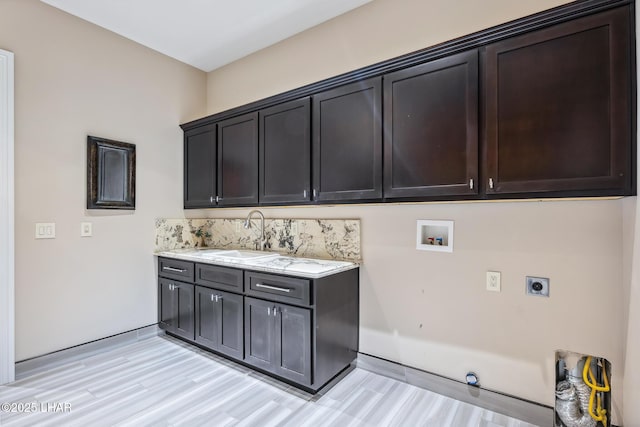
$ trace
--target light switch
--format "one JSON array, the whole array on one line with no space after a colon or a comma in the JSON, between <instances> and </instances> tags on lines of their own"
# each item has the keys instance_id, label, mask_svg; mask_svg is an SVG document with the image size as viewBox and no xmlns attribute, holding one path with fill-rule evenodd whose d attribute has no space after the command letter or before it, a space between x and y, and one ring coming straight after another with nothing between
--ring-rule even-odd
<instances>
[{"instance_id":1,"label":"light switch","mask_svg":"<svg viewBox=\"0 0 640 427\"><path fill-rule=\"evenodd\" d=\"M82 223L81 224L81 237L91 237L92 235L92 223L90 222L84 222Z\"/></svg>"},{"instance_id":2,"label":"light switch","mask_svg":"<svg viewBox=\"0 0 640 427\"><path fill-rule=\"evenodd\" d=\"M55 223L35 223L35 239L51 239L55 238Z\"/></svg>"}]
</instances>

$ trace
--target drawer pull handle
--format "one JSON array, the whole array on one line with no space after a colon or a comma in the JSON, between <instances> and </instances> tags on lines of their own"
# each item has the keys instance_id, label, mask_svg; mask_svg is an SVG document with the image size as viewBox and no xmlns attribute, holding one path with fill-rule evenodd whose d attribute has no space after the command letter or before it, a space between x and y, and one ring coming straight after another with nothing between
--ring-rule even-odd
<instances>
[{"instance_id":1,"label":"drawer pull handle","mask_svg":"<svg viewBox=\"0 0 640 427\"><path fill-rule=\"evenodd\" d=\"M163 265L163 270L174 272L183 273L187 271L184 269L180 269L172 267L164 266Z\"/></svg>"},{"instance_id":2,"label":"drawer pull handle","mask_svg":"<svg viewBox=\"0 0 640 427\"><path fill-rule=\"evenodd\" d=\"M262 288L267 289L274 290L282 292L290 293L291 291L291 289L273 286L257 283L255 286L258 288Z\"/></svg>"}]
</instances>

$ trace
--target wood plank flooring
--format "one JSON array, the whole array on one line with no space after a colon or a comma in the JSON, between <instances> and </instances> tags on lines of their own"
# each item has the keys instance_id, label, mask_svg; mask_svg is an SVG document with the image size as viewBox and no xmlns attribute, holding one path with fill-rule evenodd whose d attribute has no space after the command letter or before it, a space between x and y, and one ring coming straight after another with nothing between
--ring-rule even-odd
<instances>
[{"instance_id":1,"label":"wood plank flooring","mask_svg":"<svg viewBox=\"0 0 640 427\"><path fill-rule=\"evenodd\" d=\"M389 378L356 368L323 394L314 396L164 335L116 348L27 377L7 386L0 386L0 426L262 426L340 426L529 427L533 425L465 403Z\"/></svg>"}]
</instances>

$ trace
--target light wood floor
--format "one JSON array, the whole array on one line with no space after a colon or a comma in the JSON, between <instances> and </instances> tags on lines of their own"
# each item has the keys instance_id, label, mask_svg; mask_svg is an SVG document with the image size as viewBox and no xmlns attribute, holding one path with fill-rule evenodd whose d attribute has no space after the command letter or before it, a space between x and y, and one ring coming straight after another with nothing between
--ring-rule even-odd
<instances>
[{"instance_id":1,"label":"light wood floor","mask_svg":"<svg viewBox=\"0 0 640 427\"><path fill-rule=\"evenodd\" d=\"M439 395L423 389L356 368L323 395L313 396L171 338L160 336L117 348L22 379L8 386L0 387L0 404L10 404L10 411L35 410L30 413L0 411L0 426L215 426L340 426L534 427L527 423Z\"/></svg>"}]
</instances>

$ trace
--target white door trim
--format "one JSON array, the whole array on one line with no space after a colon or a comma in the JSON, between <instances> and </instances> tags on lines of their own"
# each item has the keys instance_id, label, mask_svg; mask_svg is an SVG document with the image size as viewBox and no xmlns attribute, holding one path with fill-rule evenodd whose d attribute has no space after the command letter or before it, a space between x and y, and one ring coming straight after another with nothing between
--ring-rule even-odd
<instances>
[{"instance_id":1,"label":"white door trim","mask_svg":"<svg viewBox=\"0 0 640 427\"><path fill-rule=\"evenodd\" d=\"M0 49L0 385L15 381L15 352L14 271L14 136L14 54Z\"/></svg>"}]
</instances>

